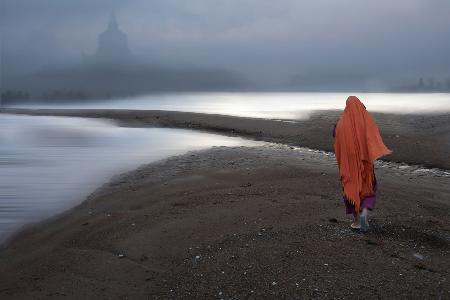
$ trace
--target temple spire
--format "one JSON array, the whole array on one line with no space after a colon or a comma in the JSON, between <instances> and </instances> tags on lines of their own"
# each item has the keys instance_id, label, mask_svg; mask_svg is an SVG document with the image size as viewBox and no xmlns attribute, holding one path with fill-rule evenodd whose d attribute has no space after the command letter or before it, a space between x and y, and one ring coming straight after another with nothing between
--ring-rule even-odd
<instances>
[{"instance_id":1,"label":"temple spire","mask_svg":"<svg viewBox=\"0 0 450 300\"><path fill-rule=\"evenodd\" d=\"M112 12L110 16L110 18L108 28L110 30L116 30L118 29L118 25L115 12Z\"/></svg>"},{"instance_id":2,"label":"temple spire","mask_svg":"<svg viewBox=\"0 0 450 300\"><path fill-rule=\"evenodd\" d=\"M127 63L131 60L132 56L130 51L128 47L128 42L127 35L119 29L119 25L116 16L116 15L113 11L110 15L109 21L106 29L99 35L98 40L98 45L95 54L91 56L84 56L85 61L92 63L105 64L119 64Z\"/></svg>"}]
</instances>

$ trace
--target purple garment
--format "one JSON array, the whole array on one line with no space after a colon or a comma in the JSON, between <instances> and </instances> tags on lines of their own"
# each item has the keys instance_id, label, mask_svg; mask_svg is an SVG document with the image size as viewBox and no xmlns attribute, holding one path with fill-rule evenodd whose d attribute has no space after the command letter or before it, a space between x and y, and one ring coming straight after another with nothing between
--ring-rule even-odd
<instances>
[{"instance_id":1,"label":"purple garment","mask_svg":"<svg viewBox=\"0 0 450 300\"><path fill-rule=\"evenodd\" d=\"M374 173L374 187L373 185L374 194L365 198L361 199L360 209L361 208L362 209L366 208L370 210L374 208L376 201L376 200L377 183L376 178ZM355 217L357 213L355 209L355 206L351 203L344 197L343 196L343 200L345 204L346 208L346 213L349 214L353 214ZM336 136L336 128L337 122L334 126L333 131L333 138L337 137Z\"/></svg>"},{"instance_id":2,"label":"purple garment","mask_svg":"<svg viewBox=\"0 0 450 300\"><path fill-rule=\"evenodd\" d=\"M377 185L376 180L375 178L374 187L374 194L365 198L361 199L360 209L368 208L366 209L371 210L374 208L376 201L376 195ZM348 201L344 196L343 198L344 202L346 206L346 213L348 214L352 214L356 217L357 213L353 204Z\"/></svg>"}]
</instances>

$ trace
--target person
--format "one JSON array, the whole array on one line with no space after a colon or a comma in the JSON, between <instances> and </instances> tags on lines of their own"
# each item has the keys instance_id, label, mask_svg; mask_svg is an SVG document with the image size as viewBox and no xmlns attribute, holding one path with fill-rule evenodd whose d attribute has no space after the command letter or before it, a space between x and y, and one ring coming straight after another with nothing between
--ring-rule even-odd
<instances>
[{"instance_id":1,"label":"person","mask_svg":"<svg viewBox=\"0 0 450 300\"><path fill-rule=\"evenodd\" d=\"M391 153L392 151L385 146L382 139L378 128L374 120L362 102L355 96L349 96L346 102L346 106L344 111L335 125L333 134L334 138L334 148L339 170L341 184L343 193L343 197L347 214L353 214L354 218L351 228L365 232L369 230L368 215L368 210L373 210L376 200L377 182L374 170L374 161L380 157Z\"/></svg>"}]
</instances>

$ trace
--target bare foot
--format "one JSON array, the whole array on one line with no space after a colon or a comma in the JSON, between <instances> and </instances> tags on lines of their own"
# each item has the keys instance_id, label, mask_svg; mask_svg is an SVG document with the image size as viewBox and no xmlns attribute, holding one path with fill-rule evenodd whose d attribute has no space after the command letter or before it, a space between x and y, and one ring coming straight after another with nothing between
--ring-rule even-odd
<instances>
[{"instance_id":1,"label":"bare foot","mask_svg":"<svg viewBox=\"0 0 450 300\"><path fill-rule=\"evenodd\" d=\"M361 228L359 222L355 222L357 221L354 222L349 226L353 229L360 229Z\"/></svg>"},{"instance_id":2,"label":"bare foot","mask_svg":"<svg viewBox=\"0 0 450 300\"><path fill-rule=\"evenodd\" d=\"M352 224L349 226L353 229L357 229L359 230L361 228L360 223L360 216L361 215L358 214L354 215L354 220Z\"/></svg>"}]
</instances>

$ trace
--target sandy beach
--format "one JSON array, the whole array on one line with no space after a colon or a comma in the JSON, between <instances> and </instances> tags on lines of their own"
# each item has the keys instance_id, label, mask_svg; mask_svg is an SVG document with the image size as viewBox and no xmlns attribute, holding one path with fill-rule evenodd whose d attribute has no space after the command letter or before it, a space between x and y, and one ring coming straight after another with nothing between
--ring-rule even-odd
<instances>
[{"instance_id":1,"label":"sandy beach","mask_svg":"<svg viewBox=\"0 0 450 300\"><path fill-rule=\"evenodd\" d=\"M450 115L396 115L374 114L387 144L395 153L375 165L379 184L379 195L376 208L370 216L371 231L365 235L349 229L351 218L345 215L335 158L330 152L308 150L298 146L330 151L332 146L331 130L339 115L338 111L316 113L308 120L292 122L189 113L153 111L61 110L4 110L0 112L93 117L114 119L122 126L154 126L197 129L267 141L268 145L257 147L219 147L172 157L113 178L79 205L49 220L31 225L5 243L0 252L0 299L222 299L387 298L394 299L429 298L450 299L450 149L449 145Z\"/></svg>"}]
</instances>

